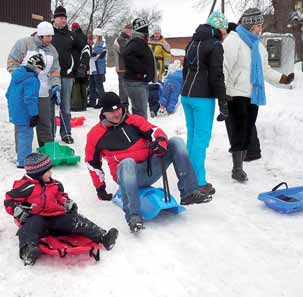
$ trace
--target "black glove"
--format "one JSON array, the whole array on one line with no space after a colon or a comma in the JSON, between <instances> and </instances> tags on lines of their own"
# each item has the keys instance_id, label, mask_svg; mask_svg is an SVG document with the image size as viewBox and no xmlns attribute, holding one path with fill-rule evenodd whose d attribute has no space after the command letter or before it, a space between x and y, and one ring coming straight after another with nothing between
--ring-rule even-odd
<instances>
[{"instance_id":1,"label":"black glove","mask_svg":"<svg viewBox=\"0 0 303 297\"><path fill-rule=\"evenodd\" d=\"M84 64L80 63L80 64L77 69L76 77L79 78L85 78L87 75L87 66Z\"/></svg>"},{"instance_id":2,"label":"black glove","mask_svg":"<svg viewBox=\"0 0 303 297\"><path fill-rule=\"evenodd\" d=\"M168 147L167 139L165 137L159 136L157 139L150 143L150 146L151 148L157 156L163 156L167 151L167 145Z\"/></svg>"},{"instance_id":3,"label":"black glove","mask_svg":"<svg viewBox=\"0 0 303 297\"><path fill-rule=\"evenodd\" d=\"M102 186L96 189L98 197L101 200L110 201L112 200L112 196L114 196L110 193L107 193L105 189L105 186Z\"/></svg>"},{"instance_id":4,"label":"black glove","mask_svg":"<svg viewBox=\"0 0 303 297\"><path fill-rule=\"evenodd\" d=\"M223 100L219 100L219 109L220 113L217 117L217 121L225 121L228 117L229 116L228 105L227 101Z\"/></svg>"},{"instance_id":5,"label":"black glove","mask_svg":"<svg viewBox=\"0 0 303 297\"><path fill-rule=\"evenodd\" d=\"M76 214L78 210L78 206L77 205L73 200L68 198L69 199L66 199L64 203L64 207L66 211L66 213L69 213Z\"/></svg>"},{"instance_id":6,"label":"black glove","mask_svg":"<svg viewBox=\"0 0 303 297\"><path fill-rule=\"evenodd\" d=\"M30 119L29 127L30 125L30 127L34 127L38 124L39 118L39 117L37 114L36 116L32 116Z\"/></svg>"},{"instance_id":7,"label":"black glove","mask_svg":"<svg viewBox=\"0 0 303 297\"><path fill-rule=\"evenodd\" d=\"M287 75L287 76L283 74L282 75L279 82L280 84L284 84L288 85L289 84L293 81L295 76L294 73L291 73Z\"/></svg>"},{"instance_id":8,"label":"black glove","mask_svg":"<svg viewBox=\"0 0 303 297\"><path fill-rule=\"evenodd\" d=\"M25 203L18 205L14 208L14 212L13 214L14 218L21 222L21 223L25 223L28 218L29 218L31 214L31 210L33 206L33 204L29 203Z\"/></svg>"}]
</instances>

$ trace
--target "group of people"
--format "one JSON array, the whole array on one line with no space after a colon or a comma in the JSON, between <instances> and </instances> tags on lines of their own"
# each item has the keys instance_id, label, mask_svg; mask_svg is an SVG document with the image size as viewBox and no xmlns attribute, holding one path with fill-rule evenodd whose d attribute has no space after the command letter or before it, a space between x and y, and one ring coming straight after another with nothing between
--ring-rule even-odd
<instances>
[{"instance_id":1,"label":"group of people","mask_svg":"<svg viewBox=\"0 0 303 297\"><path fill-rule=\"evenodd\" d=\"M142 216L139 189L151 185L159 179L166 168L172 163L178 179L181 205L199 204L209 202L215 193L215 187L207 181L205 167L206 150L211 138L216 99L218 99L220 113L216 120L228 122L233 163L232 178L240 182L248 181L247 175L243 169L243 160L248 148L258 113L258 106L266 104L264 77L267 81L283 84L290 84L294 78L294 74L285 75L272 70L268 64L266 48L259 42L259 36L262 31L263 19L262 13L254 7L245 11L237 25L231 30L231 25L223 14L219 12L212 13L205 24L199 25L186 49L183 71L183 79L180 83L182 105L184 110L187 130L187 144L179 137L168 138L164 131L147 120L148 90L148 82L155 81L157 72L153 53L148 44L148 24L141 17L134 20L131 27L127 25L115 43L120 96L113 92L104 92L100 105L99 121L90 130L87 136L85 151L85 160L98 197L101 201L110 201L113 195L107 192L102 162L106 158L113 180L119 185L126 221L132 233L144 229ZM20 256L26 264L34 264L41 253L38 247L39 239L48 231L74 233L80 233L103 245L108 249L112 248L119 232L114 228L107 232L77 213L76 205L63 190L63 185L51 177L51 160L44 154L33 153L25 156L24 164L26 175L14 183L13 189L6 193L5 207L8 213L16 218L21 224L18 232L20 244ZM20 67L26 55L10 53L10 64L16 67L12 75L12 81L8 91L9 107L10 101L17 100L14 109L10 109L10 118L16 121L16 110L23 116L23 122L15 122L16 129L32 129L38 118L38 97L45 98L39 94L44 81L38 78L46 72L51 82L52 100L60 104L65 100L61 89L72 88L68 83L68 75L72 69L65 59L61 67L61 79L57 70L61 58L53 54L45 57L45 48L49 48L48 54L55 48L50 44L52 34L41 34L38 27L37 35L28 40L15 44L16 51L27 52L35 41L41 42L42 52L29 54L26 62ZM84 46L78 68L80 73L84 67L82 63L86 50ZM128 96L132 106L132 114L128 109ZM25 87L30 85L35 86L35 90ZM22 137L17 142L20 150ZM61 17L55 14L55 19Z\"/></svg>"}]
</instances>

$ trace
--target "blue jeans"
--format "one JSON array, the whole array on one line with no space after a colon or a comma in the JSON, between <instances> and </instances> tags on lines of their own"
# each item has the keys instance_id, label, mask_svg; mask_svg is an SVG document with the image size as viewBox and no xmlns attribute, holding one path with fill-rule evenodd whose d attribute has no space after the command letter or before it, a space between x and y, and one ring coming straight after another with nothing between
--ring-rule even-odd
<instances>
[{"instance_id":1,"label":"blue jeans","mask_svg":"<svg viewBox=\"0 0 303 297\"><path fill-rule=\"evenodd\" d=\"M89 88L90 96L89 103L92 105L96 105L97 101L96 103L97 97L100 101L105 93L103 83L104 79L104 75L92 74L89 79Z\"/></svg>"},{"instance_id":2,"label":"blue jeans","mask_svg":"<svg viewBox=\"0 0 303 297\"><path fill-rule=\"evenodd\" d=\"M187 134L187 148L189 155L191 161L192 161L195 172L197 176L199 186L203 186L207 184L206 177L205 166L206 150L209 145L212 131L213 122L215 107L215 98L208 98L188 97L182 96L181 100L185 115L186 120Z\"/></svg>"},{"instance_id":3,"label":"blue jeans","mask_svg":"<svg viewBox=\"0 0 303 297\"><path fill-rule=\"evenodd\" d=\"M61 79L61 94L60 115L60 134L61 138L62 138L66 136L71 135L71 127L70 123L71 117L71 96L73 84L73 78L69 78L63 77ZM53 98L51 103L52 121L52 130L54 134L53 137L55 139L56 132L55 117L55 103Z\"/></svg>"},{"instance_id":4,"label":"blue jeans","mask_svg":"<svg viewBox=\"0 0 303 297\"><path fill-rule=\"evenodd\" d=\"M126 80L127 91L131 102L132 108L132 113L140 115L147 119L147 110L149 93L148 89L148 85L146 82L136 81L132 81Z\"/></svg>"},{"instance_id":5,"label":"blue jeans","mask_svg":"<svg viewBox=\"0 0 303 297\"><path fill-rule=\"evenodd\" d=\"M16 142L17 152L17 165L20 166L24 166L25 159L28 155L32 153L33 132L33 128L28 126L19 125L15 125L16 136L17 144Z\"/></svg>"},{"instance_id":6,"label":"blue jeans","mask_svg":"<svg viewBox=\"0 0 303 297\"><path fill-rule=\"evenodd\" d=\"M162 175L162 170L160 158L155 155L151 156L151 165L152 173L150 177L147 173L147 161L138 164L134 159L130 158L125 159L120 162L117 172L118 182L123 200L123 208L127 222L133 214L141 216L140 201L138 190L138 188L150 186L158 180ZM166 168L172 163L173 163L176 174L178 178L178 188L182 199L190 195L194 192L198 190L197 180L183 140L177 137L174 137L168 140L168 151L163 157Z\"/></svg>"}]
</instances>

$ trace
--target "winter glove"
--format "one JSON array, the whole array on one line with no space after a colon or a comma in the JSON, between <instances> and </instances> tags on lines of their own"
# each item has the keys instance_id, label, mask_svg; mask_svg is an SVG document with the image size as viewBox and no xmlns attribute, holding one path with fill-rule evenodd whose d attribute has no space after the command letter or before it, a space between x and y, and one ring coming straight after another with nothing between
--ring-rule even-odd
<instances>
[{"instance_id":1,"label":"winter glove","mask_svg":"<svg viewBox=\"0 0 303 297\"><path fill-rule=\"evenodd\" d=\"M155 141L151 142L150 146L154 153L159 157L164 155L167 151L167 145L168 145L166 137L160 136L158 137L157 137Z\"/></svg>"},{"instance_id":2,"label":"winter glove","mask_svg":"<svg viewBox=\"0 0 303 297\"><path fill-rule=\"evenodd\" d=\"M66 211L66 213L70 213L75 214L77 213L78 207L76 203L71 199L67 198L69 199L66 199L64 203L64 207Z\"/></svg>"},{"instance_id":3,"label":"winter glove","mask_svg":"<svg viewBox=\"0 0 303 297\"><path fill-rule=\"evenodd\" d=\"M293 81L295 76L294 73L291 73L287 75L282 74L282 75L279 82L280 84L284 84L288 85L289 84Z\"/></svg>"},{"instance_id":4,"label":"winter glove","mask_svg":"<svg viewBox=\"0 0 303 297\"><path fill-rule=\"evenodd\" d=\"M80 64L77 69L76 76L78 78L85 78L87 74L87 66L85 64L81 63Z\"/></svg>"},{"instance_id":5,"label":"winter glove","mask_svg":"<svg viewBox=\"0 0 303 297\"><path fill-rule=\"evenodd\" d=\"M229 116L228 105L227 101L223 100L219 100L219 109L220 113L217 117L217 121L225 121L228 117Z\"/></svg>"},{"instance_id":6,"label":"winter glove","mask_svg":"<svg viewBox=\"0 0 303 297\"><path fill-rule=\"evenodd\" d=\"M37 115L33 116L30 118L29 126L31 127L35 127L38 123L39 119L39 116Z\"/></svg>"},{"instance_id":7,"label":"winter glove","mask_svg":"<svg viewBox=\"0 0 303 297\"><path fill-rule=\"evenodd\" d=\"M61 88L57 85L56 85L52 87L51 91L52 95L51 97L54 97L55 101L56 106L57 105L60 105L61 103Z\"/></svg>"},{"instance_id":8,"label":"winter glove","mask_svg":"<svg viewBox=\"0 0 303 297\"><path fill-rule=\"evenodd\" d=\"M30 216L31 215L30 213L33 206L33 204L29 203L25 203L18 205L14 208L14 212L13 214L14 218L21 222L22 224L26 222L26 221Z\"/></svg>"},{"instance_id":9,"label":"winter glove","mask_svg":"<svg viewBox=\"0 0 303 297\"><path fill-rule=\"evenodd\" d=\"M110 193L107 193L105 189L105 186L102 186L96 189L98 197L101 200L110 201L112 200L112 196L114 196Z\"/></svg>"}]
</instances>

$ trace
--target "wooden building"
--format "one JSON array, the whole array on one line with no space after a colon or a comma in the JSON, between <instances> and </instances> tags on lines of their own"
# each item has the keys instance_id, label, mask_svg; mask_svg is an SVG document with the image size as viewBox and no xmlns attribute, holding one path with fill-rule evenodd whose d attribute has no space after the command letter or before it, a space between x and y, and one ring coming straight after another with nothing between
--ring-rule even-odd
<instances>
[{"instance_id":1,"label":"wooden building","mask_svg":"<svg viewBox=\"0 0 303 297\"><path fill-rule=\"evenodd\" d=\"M31 27L36 27L39 22L44 21L50 21L51 13L51 0L0 0L0 22L4 22L14 24Z\"/></svg>"}]
</instances>

